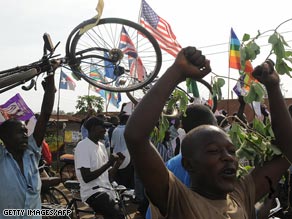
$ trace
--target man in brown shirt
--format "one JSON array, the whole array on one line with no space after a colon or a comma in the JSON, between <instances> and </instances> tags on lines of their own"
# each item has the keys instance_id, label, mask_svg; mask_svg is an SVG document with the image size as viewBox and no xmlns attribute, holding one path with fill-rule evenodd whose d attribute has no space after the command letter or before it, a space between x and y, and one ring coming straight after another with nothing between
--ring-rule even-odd
<instances>
[{"instance_id":1,"label":"man in brown shirt","mask_svg":"<svg viewBox=\"0 0 292 219\"><path fill-rule=\"evenodd\" d=\"M143 183L149 199L152 204L152 219L161 218L185 219L204 218L224 218L249 219L254 218L254 204L271 191L267 176L275 185L289 166L288 159L292 161L292 135L282 130L292 130L292 122L279 87L279 76L268 61L255 68L254 75L266 88L268 93L273 129L277 144L287 159L276 157L261 167L255 167L251 173L242 179L235 177L238 166L238 161L235 155L236 148L224 131L217 127L208 125L198 127L187 134L182 143L182 149L183 165L190 175L191 179L190 190L181 184L166 168L163 161L149 140L150 134L154 127L169 96L178 84L188 78L199 79L211 72L210 61L203 56L200 51L193 47L188 47L181 50L174 62L139 103L128 121L125 132L126 142L137 172Z\"/></svg>"}]
</instances>

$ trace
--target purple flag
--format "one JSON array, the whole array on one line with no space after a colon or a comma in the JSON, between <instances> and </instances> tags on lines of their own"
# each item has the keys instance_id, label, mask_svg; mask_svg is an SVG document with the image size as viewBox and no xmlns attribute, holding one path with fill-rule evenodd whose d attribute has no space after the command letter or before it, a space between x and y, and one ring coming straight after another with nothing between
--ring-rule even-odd
<instances>
[{"instance_id":1,"label":"purple flag","mask_svg":"<svg viewBox=\"0 0 292 219\"><path fill-rule=\"evenodd\" d=\"M4 122L6 120L11 118L15 118L19 120L25 121L30 119L34 114L32 111L26 104L20 95L21 94L17 94L11 98L5 103L1 105L0 106L0 124Z\"/></svg>"}]
</instances>

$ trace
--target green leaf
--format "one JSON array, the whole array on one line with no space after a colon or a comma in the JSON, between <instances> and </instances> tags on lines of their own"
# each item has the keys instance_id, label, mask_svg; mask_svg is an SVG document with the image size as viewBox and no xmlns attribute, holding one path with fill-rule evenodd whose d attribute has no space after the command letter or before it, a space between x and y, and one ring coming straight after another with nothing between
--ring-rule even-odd
<instances>
[{"instance_id":1,"label":"green leaf","mask_svg":"<svg viewBox=\"0 0 292 219\"><path fill-rule=\"evenodd\" d=\"M283 44L284 45L288 47L291 47L289 45L285 40L283 36L279 34L279 37L281 41Z\"/></svg>"},{"instance_id":2,"label":"green leaf","mask_svg":"<svg viewBox=\"0 0 292 219\"><path fill-rule=\"evenodd\" d=\"M277 147L275 145L271 144L270 146L271 150L272 148L273 154L277 155L281 155L282 154L281 150Z\"/></svg>"},{"instance_id":3,"label":"green leaf","mask_svg":"<svg viewBox=\"0 0 292 219\"><path fill-rule=\"evenodd\" d=\"M253 102L253 100L254 102L257 96L254 86L250 86L250 89L247 95L243 97L245 102L249 104Z\"/></svg>"},{"instance_id":4,"label":"green leaf","mask_svg":"<svg viewBox=\"0 0 292 219\"><path fill-rule=\"evenodd\" d=\"M286 74L291 77L290 71L291 73L292 69L292 68L288 66L286 62L282 59L277 59L276 62L275 68L277 72L281 75Z\"/></svg>"},{"instance_id":5,"label":"green leaf","mask_svg":"<svg viewBox=\"0 0 292 219\"><path fill-rule=\"evenodd\" d=\"M285 51L285 56L286 58L290 56L292 57L292 51Z\"/></svg>"},{"instance_id":6,"label":"green leaf","mask_svg":"<svg viewBox=\"0 0 292 219\"><path fill-rule=\"evenodd\" d=\"M266 128L264 123L260 120L256 118L254 118L253 123L253 129L261 134L261 135L266 136L267 132L266 134Z\"/></svg>"},{"instance_id":7,"label":"green leaf","mask_svg":"<svg viewBox=\"0 0 292 219\"><path fill-rule=\"evenodd\" d=\"M269 37L268 42L273 45L277 44L278 42L278 38L276 33L273 34Z\"/></svg>"},{"instance_id":8,"label":"green leaf","mask_svg":"<svg viewBox=\"0 0 292 219\"><path fill-rule=\"evenodd\" d=\"M281 40L278 39L277 43L275 44L273 44L273 50L275 54L277 57L277 59L280 59L285 58L285 49L283 43L282 44Z\"/></svg>"},{"instance_id":9,"label":"green leaf","mask_svg":"<svg viewBox=\"0 0 292 219\"><path fill-rule=\"evenodd\" d=\"M218 85L220 88L224 86L225 84L225 80L222 78L218 78L217 81Z\"/></svg>"},{"instance_id":10,"label":"green leaf","mask_svg":"<svg viewBox=\"0 0 292 219\"><path fill-rule=\"evenodd\" d=\"M250 39L250 35L245 33L242 39L243 42L248 41Z\"/></svg>"},{"instance_id":11,"label":"green leaf","mask_svg":"<svg viewBox=\"0 0 292 219\"><path fill-rule=\"evenodd\" d=\"M220 78L217 79L217 80L213 82L212 90L213 94L213 96L216 96L217 95L219 100L223 99L222 98L222 94L221 87L225 84L225 80Z\"/></svg>"}]
</instances>

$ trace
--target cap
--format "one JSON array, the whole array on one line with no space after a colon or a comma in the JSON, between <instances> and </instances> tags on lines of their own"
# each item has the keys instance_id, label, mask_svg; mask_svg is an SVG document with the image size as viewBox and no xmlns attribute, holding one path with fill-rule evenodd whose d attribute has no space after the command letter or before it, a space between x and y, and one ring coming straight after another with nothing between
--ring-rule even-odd
<instances>
[{"instance_id":1,"label":"cap","mask_svg":"<svg viewBox=\"0 0 292 219\"><path fill-rule=\"evenodd\" d=\"M84 127L88 130L90 130L92 127L97 126L101 126L107 128L111 127L112 125L112 123L106 122L100 118L99 118L95 116L93 116L86 120L85 124L84 122Z\"/></svg>"}]
</instances>

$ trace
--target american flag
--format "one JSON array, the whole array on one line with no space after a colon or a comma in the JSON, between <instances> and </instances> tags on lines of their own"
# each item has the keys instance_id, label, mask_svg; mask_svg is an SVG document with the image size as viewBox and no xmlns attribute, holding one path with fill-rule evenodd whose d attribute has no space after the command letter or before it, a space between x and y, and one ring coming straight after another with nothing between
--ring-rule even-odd
<instances>
[{"instance_id":1,"label":"american flag","mask_svg":"<svg viewBox=\"0 0 292 219\"><path fill-rule=\"evenodd\" d=\"M130 72L131 76L135 75L137 79L141 82L146 74L146 71L144 67L141 59L138 55L137 51L134 44L128 34L128 33L124 27L122 27L120 38L119 48L123 53L128 55L129 64Z\"/></svg>"},{"instance_id":2,"label":"american flag","mask_svg":"<svg viewBox=\"0 0 292 219\"><path fill-rule=\"evenodd\" d=\"M142 10L140 20L140 24L148 30L153 36L157 41L161 49L165 50L168 53L175 57L182 47L180 45L176 40L176 37L172 31L170 26L165 20L158 16L148 4L145 0L142 0Z\"/></svg>"}]
</instances>

